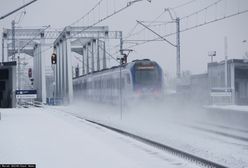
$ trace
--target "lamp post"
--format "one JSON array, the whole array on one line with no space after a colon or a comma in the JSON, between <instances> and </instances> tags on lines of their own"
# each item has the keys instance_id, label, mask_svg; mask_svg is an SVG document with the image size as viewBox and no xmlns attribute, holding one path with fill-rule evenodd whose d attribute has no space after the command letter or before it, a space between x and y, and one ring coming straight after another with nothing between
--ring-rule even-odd
<instances>
[{"instance_id":1,"label":"lamp post","mask_svg":"<svg viewBox=\"0 0 248 168\"><path fill-rule=\"evenodd\" d=\"M213 61L213 57L217 56L216 55L216 51L209 51L208 54L209 57L210 55L211 59L211 64Z\"/></svg>"},{"instance_id":2,"label":"lamp post","mask_svg":"<svg viewBox=\"0 0 248 168\"><path fill-rule=\"evenodd\" d=\"M248 52L246 48L247 40L243 40L242 42L244 47L243 48L244 52L243 50L244 53L243 58L245 62L248 62Z\"/></svg>"}]
</instances>

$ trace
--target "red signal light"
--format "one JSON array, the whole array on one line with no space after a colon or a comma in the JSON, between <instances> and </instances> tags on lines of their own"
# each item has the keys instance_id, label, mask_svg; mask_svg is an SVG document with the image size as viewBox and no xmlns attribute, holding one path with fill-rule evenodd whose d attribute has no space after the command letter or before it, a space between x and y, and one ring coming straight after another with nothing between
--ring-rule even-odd
<instances>
[{"instance_id":1,"label":"red signal light","mask_svg":"<svg viewBox=\"0 0 248 168\"><path fill-rule=\"evenodd\" d=\"M28 71L28 77L31 78L32 78L32 68L29 68Z\"/></svg>"}]
</instances>

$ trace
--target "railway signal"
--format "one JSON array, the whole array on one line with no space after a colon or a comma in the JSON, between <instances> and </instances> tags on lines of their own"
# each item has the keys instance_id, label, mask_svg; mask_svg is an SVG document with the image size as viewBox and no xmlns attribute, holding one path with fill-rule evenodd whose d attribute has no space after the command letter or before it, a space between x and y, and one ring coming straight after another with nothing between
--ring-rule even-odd
<instances>
[{"instance_id":1,"label":"railway signal","mask_svg":"<svg viewBox=\"0 0 248 168\"><path fill-rule=\"evenodd\" d=\"M28 77L31 78L32 78L32 68L29 68L28 71Z\"/></svg>"},{"instance_id":2,"label":"railway signal","mask_svg":"<svg viewBox=\"0 0 248 168\"><path fill-rule=\"evenodd\" d=\"M51 62L52 64L56 64L57 60L57 56L56 53L53 53L51 57Z\"/></svg>"}]
</instances>

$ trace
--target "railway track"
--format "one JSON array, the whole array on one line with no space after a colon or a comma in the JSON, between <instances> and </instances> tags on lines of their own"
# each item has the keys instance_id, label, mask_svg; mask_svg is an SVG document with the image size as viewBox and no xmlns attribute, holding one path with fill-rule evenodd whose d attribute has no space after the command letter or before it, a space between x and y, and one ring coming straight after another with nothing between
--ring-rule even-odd
<instances>
[{"instance_id":1,"label":"railway track","mask_svg":"<svg viewBox=\"0 0 248 168\"><path fill-rule=\"evenodd\" d=\"M133 134L123 130L106 125L98 122L83 118L83 117L70 113L72 115L77 118L81 119L93 124L97 125L115 132L131 138L148 145L153 146L153 147L169 153L173 155L184 159L194 163L200 166L200 167L215 168L227 168L227 166L222 165L206 159L202 158L186 152L172 147L164 144L159 143L149 139Z\"/></svg>"},{"instance_id":2,"label":"railway track","mask_svg":"<svg viewBox=\"0 0 248 168\"><path fill-rule=\"evenodd\" d=\"M187 127L188 127L199 130L215 134L230 138L236 139L239 140L246 142L248 142L248 138L236 135L231 134L224 132L220 131L216 131L211 129L204 128L196 126L191 126L187 125Z\"/></svg>"},{"instance_id":3,"label":"railway track","mask_svg":"<svg viewBox=\"0 0 248 168\"><path fill-rule=\"evenodd\" d=\"M212 126L223 129L237 131L237 132L248 133L248 130L246 129L236 128L228 126L222 125L211 123L202 122L198 121L199 124L201 125Z\"/></svg>"}]
</instances>

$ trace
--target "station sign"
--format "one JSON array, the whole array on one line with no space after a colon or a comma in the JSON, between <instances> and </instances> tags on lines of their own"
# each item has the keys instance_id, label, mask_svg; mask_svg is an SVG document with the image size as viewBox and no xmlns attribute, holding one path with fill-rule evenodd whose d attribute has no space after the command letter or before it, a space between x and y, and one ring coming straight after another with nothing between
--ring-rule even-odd
<instances>
[{"instance_id":1,"label":"station sign","mask_svg":"<svg viewBox=\"0 0 248 168\"><path fill-rule=\"evenodd\" d=\"M37 98L37 90L16 90L16 98L19 99L21 98L26 99L33 99Z\"/></svg>"},{"instance_id":2,"label":"station sign","mask_svg":"<svg viewBox=\"0 0 248 168\"><path fill-rule=\"evenodd\" d=\"M210 96L211 95L213 97L228 97L232 96L231 93L232 92L211 92Z\"/></svg>"},{"instance_id":3,"label":"station sign","mask_svg":"<svg viewBox=\"0 0 248 168\"><path fill-rule=\"evenodd\" d=\"M231 97L232 95L232 89L230 88L212 88L210 94L212 97Z\"/></svg>"}]
</instances>

